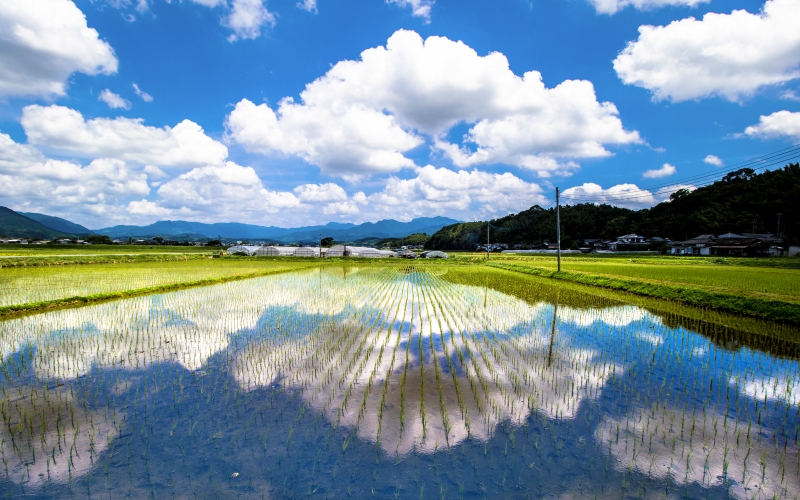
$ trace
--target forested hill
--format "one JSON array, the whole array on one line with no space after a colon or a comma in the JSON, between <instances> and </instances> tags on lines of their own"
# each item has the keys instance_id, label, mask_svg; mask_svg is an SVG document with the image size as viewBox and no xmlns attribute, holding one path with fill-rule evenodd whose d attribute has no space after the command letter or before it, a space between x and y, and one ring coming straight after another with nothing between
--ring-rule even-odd
<instances>
[{"instance_id":1,"label":"forested hill","mask_svg":"<svg viewBox=\"0 0 800 500\"><path fill-rule=\"evenodd\" d=\"M569 248L581 244L583 239L590 238L610 239L629 233L635 233L649 237L656 236L678 240L704 233L714 234L752 232L754 219L756 232L777 232L777 214L781 213L781 228L787 237L800 238L800 165L794 164L778 170L756 174L750 169L743 169L728 174L715 183L692 191L681 190L673 194L670 201L661 203L652 208L636 211L607 205L581 204L561 207L562 247ZM556 240L556 216L554 208L545 210L537 205L528 210L491 221L491 238L492 243L527 244ZM486 242L486 221L449 225L434 234L425 246L430 249L473 249L478 245Z\"/></svg>"}]
</instances>

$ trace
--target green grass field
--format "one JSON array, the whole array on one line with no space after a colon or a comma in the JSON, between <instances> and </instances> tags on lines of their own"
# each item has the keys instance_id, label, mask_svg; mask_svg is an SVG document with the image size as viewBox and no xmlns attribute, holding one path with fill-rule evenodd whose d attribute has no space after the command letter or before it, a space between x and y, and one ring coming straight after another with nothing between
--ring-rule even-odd
<instances>
[{"instance_id":1,"label":"green grass field","mask_svg":"<svg viewBox=\"0 0 800 500\"><path fill-rule=\"evenodd\" d=\"M213 253L218 247L170 246L126 245L62 245L0 245L0 256L6 256L10 257L19 256L31 257L36 256L73 256L102 255L149 254Z\"/></svg>"},{"instance_id":2,"label":"green grass field","mask_svg":"<svg viewBox=\"0 0 800 500\"><path fill-rule=\"evenodd\" d=\"M306 267L313 262L260 259L208 259L183 261L110 264L94 264L74 266L10 268L0 270L0 307L51 301L73 297L84 297L113 292L118 292L200 281L220 279Z\"/></svg>"},{"instance_id":3,"label":"green grass field","mask_svg":"<svg viewBox=\"0 0 800 500\"><path fill-rule=\"evenodd\" d=\"M716 264L710 259L694 259L682 260L668 257L630 258L586 258L582 259L571 257L562 259L562 270L612 277L625 278L648 282L704 289L710 291L737 294L746 296L800 303L800 269L776 267L758 267L737 262L733 263ZM493 262L504 262L553 270L557 270L557 262L555 258L546 257L528 258L496 256Z\"/></svg>"}]
</instances>

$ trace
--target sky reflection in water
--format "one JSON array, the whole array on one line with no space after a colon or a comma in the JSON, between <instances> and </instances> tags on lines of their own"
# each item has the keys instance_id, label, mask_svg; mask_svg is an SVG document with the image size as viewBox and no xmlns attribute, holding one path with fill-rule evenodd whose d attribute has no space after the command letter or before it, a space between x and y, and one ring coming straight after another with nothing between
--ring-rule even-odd
<instances>
[{"instance_id":1,"label":"sky reflection in water","mask_svg":"<svg viewBox=\"0 0 800 500\"><path fill-rule=\"evenodd\" d=\"M2 491L43 497L73 495L298 497L302 496L494 497L628 495L650 497L793 498L800 493L797 443L800 378L797 359L777 359L758 351L721 349L700 334L664 325L659 317L635 306L576 308L567 303L528 303L490 288L449 283L444 271L367 268L324 268L48 313L0 322L0 347L3 357Z\"/></svg>"}]
</instances>

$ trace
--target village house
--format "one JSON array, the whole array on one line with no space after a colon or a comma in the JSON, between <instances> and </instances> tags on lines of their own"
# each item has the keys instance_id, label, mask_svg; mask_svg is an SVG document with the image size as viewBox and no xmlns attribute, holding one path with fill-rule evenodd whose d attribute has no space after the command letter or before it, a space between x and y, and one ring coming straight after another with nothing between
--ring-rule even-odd
<instances>
[{"instance_id":1,"label":"village house","mask_svg":"<svg viewBox=\"0 0 800 500\"><path fill-rule=\"evenodd\" d=\"M675 255L727 256L743 257L752 256L778 256L783 255L787 252L783 241L770 234L757 235L748 233L741 235L729 232L718 236L707 234L700 235L685 241L675 241L668 244L670 254Z\"/></svg>"},{"instance_id":2,"label":"village house","mask_svg":"<svg viewBox=\"0 0 800 500\"><path fill-rule=\"evenodd\" d=\"M633 234L630 234L618 237L615 241L608 243L608 249L613 252L629 250L645 250L649 242L644 236Z\"/></svg>"}]
</instances>

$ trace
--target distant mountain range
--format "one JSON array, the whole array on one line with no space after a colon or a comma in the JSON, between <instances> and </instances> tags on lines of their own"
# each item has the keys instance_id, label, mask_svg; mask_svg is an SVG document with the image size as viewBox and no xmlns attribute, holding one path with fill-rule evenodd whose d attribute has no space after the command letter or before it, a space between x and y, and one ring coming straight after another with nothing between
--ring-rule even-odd
<instances>
[{"instance_id":1,"label":"distant mountain range","mask_svg":"<svg viewBox=\"0 0 800 500\"><path fill-rule=\"evenodd\" d=\"M22 238L36 238L49 239L69 236L104 235L119 239L160 237L179 240L214 239L220 236L225 239L265 241L279 243L309 243L320 237L333 237L336 241L347 242L366 239L400 238L418 233L433 234L443 227L460 222L446 217L426 217L414 219L408 222L401 222L391 219L370 223L357 224L332 222L324 225L286 228L235 223L215 223L211 224L183 221L160 221L146 226L122 225L93 230L59 217L29 212L17 212L5 207L0 207L0 236Z\"/></svg>"},{"instance_id":2,"label":"distant mountain range","mask_svg":"<svg viewBox=\"0 0 800 500\"><path fill-rule=\"evenodd\" d=\"M48 239L64 237L69 235L61 231L54 229L43 224L38 221L9 209L5 207L0 207L0 236L14 238L29 238Z\"/></svg>"},{"instance_id":3,"label":"distant mountain range","mask_svg":"<svg viewBox=\"0 0 800 500\"><path fill-rule=\"evenodd\" d=\"M94 234L93 231L81 225L74 223L62 218L38 213L22 212L16 212L45 226L56 231L67 234L82 235L87 235Z\"/></svg>"},{"instance_id":4,"label":"distant mountain range","mask_svg":"<svg viewBox=\"0 0 800 500\"><path fill-rule=\"evenodd\" d=\"M309 243L320 237L332 237L337 241L347 242L371 237L378 238L398 238L417 233L433 234L443 227L460 222L446 217L422 217L406 222L401 222L391 219L383 220L373 223L354 224L333 222L323 225L292 228L283 228L271 226L262 226L238 223L215 223L211 224L183 221L159 221L147 226L122 225L93 230L97 234L107 235L113 238L140 238L160 236L169 239L181 239L218 238L244 240L257 240L281 243Z\"/></svg>"}]
</instances>

